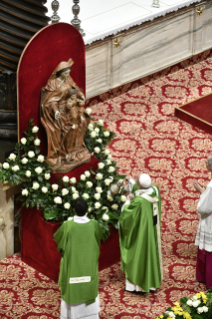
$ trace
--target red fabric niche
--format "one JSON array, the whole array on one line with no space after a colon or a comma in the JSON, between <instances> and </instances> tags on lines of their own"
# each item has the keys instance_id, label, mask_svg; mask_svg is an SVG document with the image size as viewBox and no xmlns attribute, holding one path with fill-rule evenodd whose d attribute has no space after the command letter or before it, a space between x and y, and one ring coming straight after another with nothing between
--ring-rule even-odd
<instances>
[{"instance_id":1,"label":"red fabric niche","mask_svg":"<svg viewBox=\"0 0 212 319\"><path fill-rule=\"evenodd\" d=\"M21 250L21 256L22 260L29 265L53 280L56 281L58 280L61 255L57 252L57 245L53 237L53 235L59 227L60 223L55 223L46 222L42 217L42 211L35 209L37 208L29 209L22 207L21 212L22 213L21 226L22 231L21 236L22 241ZM108 239L101 244L101 251L99 261L99 270L104 269L119 261L120 259L119 238L117 230L111 226L110 228L111 234Z\"/></svg>"}]
</instances>

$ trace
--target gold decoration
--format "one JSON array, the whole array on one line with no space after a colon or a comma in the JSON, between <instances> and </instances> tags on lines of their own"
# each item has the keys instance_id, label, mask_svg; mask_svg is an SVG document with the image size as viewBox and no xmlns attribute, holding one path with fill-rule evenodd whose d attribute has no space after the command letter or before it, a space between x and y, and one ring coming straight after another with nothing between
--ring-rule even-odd
<instances>
[{"instance_id":1,"label":"gold decoration","mask_svg":"<svg viewBox=\"0 0 212 319\"><path fill-rule=\"evenodd\" d=\"M203 12L204 8L203 6L198 8L197 7L196 14L200 16Z\"/></svg>"},{"instance_id":2,"label":"gold decoration","mask_svg":"<svg viewBox=\"0 0 212 319\"><path fill-rule=\"evenodd\" d=\"M114 47L118 47L120 45L121 41L121 40L122 39L118 38L114 40L113 43Z\"/></svg>"}]
</instances>

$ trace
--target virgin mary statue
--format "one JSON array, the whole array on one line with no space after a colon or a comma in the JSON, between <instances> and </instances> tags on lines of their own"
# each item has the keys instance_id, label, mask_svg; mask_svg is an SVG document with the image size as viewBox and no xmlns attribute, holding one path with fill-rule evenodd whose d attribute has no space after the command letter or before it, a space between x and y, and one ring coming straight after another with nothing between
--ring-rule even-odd
<instances>
[{"instance_id":1,"label":"virgin mary statue","mask_svg":"<svg viewBox=\"0 0 212 319\"><path fill-rule=\"evenodd\" d=\"M45 87L41 90L41 121L47 133L48 146L47 161L54 172L61 172L65 173L82 164L90 161L90 154L87 149L84 142L84 138L90 119L84 111L85 96L83 92L76 84L70 75L71 69L74 61L70 58L68 62L61 62L53 72Z\"/></svg>"}]
</instances>

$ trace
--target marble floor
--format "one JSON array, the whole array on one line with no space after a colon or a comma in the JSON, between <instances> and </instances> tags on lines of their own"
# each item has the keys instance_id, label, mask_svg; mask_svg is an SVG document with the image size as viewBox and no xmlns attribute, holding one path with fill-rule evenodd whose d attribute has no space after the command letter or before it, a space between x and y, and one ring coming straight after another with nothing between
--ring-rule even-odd
<instances>
[{"instance_id":1,"label":"marble floor","mask_svg":"<svg viewBox=\"0 0 212 319\"><path fill-rule=\"evenodd\" d=\"M135 25L138 25L146 21L152 20L157 17L172 11L175 11L182 7L191 5L189 4L202 1L200 0L166 0L160 1L160 8L156 8L152 7L153 0L109 0L105 1L101 0L80 0L80 12L79 17L82 21L81 25L87 35L84 38L85 44L89 44L96 40L104 39L107 36L129 28ZM72 8L73 2L70 0L59 0L60 6L58 13L61 18L60 22L65 22L70 23L73 17ZM53 12L51 8L52 0L47 0L46 5L49 11L47 15L51 16Z\"/></svg>"}]
</instances>

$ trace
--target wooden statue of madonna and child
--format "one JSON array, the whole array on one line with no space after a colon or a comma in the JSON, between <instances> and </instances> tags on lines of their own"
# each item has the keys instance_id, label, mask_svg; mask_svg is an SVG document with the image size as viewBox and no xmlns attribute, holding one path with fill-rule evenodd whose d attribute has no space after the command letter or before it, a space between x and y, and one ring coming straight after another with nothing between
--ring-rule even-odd
<instances>
[{"instance_id":1,"label":"wooden statue of madonna and child","mask_svg":"<svg viewBox=\"0 0 212 319\"><path fill-rule=\"evenodd\" d=\"M74 62L71 58L68 62L61 62L56 68L49 79L46 85L41 92L41 121L47 133L48 151L46 160L54 173L66 173L79 166L90 161L91 156L84 142L84 138L90 119L88 115L84 111L85 97L83 91L79 88L70 75L71 69Z\"/></svg>"}]
</instances>

